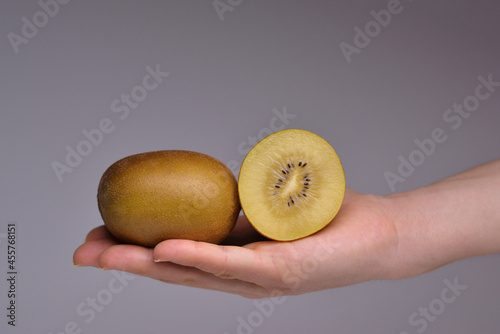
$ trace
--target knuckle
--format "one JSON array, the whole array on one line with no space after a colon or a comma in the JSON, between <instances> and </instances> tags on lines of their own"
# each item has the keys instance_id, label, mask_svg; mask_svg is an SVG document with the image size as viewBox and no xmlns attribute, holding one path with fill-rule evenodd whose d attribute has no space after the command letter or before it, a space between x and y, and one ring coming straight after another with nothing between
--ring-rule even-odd
<instances>
[{"instance_id":1,"label":"knuckle","mask_svg":"<svg viewBox=\"0 0 500 334\"><path fill-rule=\"evenodd\" d=\"M180 283L182 285L192 287L196 287L200 286L200 281L196 279L191 277L186 277L188 278L184 278Z\"/></svg>"},{"instance_id":2,"label":"knuckle","mask_svg":"<svg viewBox=\"0 0 500 334\"><path fill-rule=\"evenodd\" d=\"M223 279L231 279L235 278L234 274L233 274L226 268L229 268L229 255L226 247L222 247L221 250L222 250L222 254L220 262L217 269L212 271L212 274L217 277Z\"/></svg>"},{"instance_id":3,"label":"knuckle","mask_svg":"<svg viewBox=\"0 0 500 334\"><path fill-rule=\"evenodd\" d=\"M229 273L223 272L219 272L221 273L214 273L213 275L219 278L224 279L233 279L235 278L234 275L233 275Z\"/></svg>"}]
</instances>

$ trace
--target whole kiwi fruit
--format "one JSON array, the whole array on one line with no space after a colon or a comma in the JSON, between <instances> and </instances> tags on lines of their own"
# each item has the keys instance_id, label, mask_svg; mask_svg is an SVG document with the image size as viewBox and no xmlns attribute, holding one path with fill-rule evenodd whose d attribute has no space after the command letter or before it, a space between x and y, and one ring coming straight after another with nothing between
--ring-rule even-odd
<instances>
[{"instance_id":1,"label":"whole kiwi fruit","mask_svg":"<svg viewBox=\"0 0 500 334\"><path fill-rule=\"evenodd\" d=\"M214 243L218 243L226 238L234 226L239 214L240 207L236 180L230 169L217 159L201 153L181 150L164 150L137 154L126 157L112 164L103 174L99 184L97 197L99 210L105 225L112 235L122 242L151 247L166 239L187 239Z\"/></svg>"}]
</instances>

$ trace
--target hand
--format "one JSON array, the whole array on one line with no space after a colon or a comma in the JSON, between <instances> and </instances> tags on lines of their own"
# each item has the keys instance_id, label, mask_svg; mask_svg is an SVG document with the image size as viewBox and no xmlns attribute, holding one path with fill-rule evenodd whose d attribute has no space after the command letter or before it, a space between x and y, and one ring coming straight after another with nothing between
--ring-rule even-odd
<instances>
[{"instance_id":1,"label":"hand","mask_svg":"<svg viewBox=\"0 0 500 334\"><path fill-rule=\"evenodd\" d=\"M415 276L455 261L469 257L500 253L500 158L427 186L410 191L384 197L360 194L348 189L341 209L333 221L322 230L311 236L291 242L266 241L251 229L244 217L240 218L231 236L221 245L185 240L167 240L160 243L153 249L132 245L119 244L102 225L90 232L85 243L74 252L74 264L125 271L171 283L223 291L253 298L298 294L353 284L375 279L400 279Z\"/></svg>"},{"instance_id":2,"label":"hand","mask_svg":"<svg viewBox=\"0 0 500 334\"><path fill-rule=\"evenodd\" d=\"M384 197L360 194L348 188L341 210L330 224L315 234L305 238L289 242L266 241L254 231L242 215L230 237L221 245L177 239L162 241L154 249L133 245L119 244L102 225L89 233L85 242L74 253L74 265L87 266L124 271L170 283L222 291L253 298L298 294L359 283L364 281L390 277L398 245L398 233L389 213L388 200Z\"/></svg>"}]
</instances>

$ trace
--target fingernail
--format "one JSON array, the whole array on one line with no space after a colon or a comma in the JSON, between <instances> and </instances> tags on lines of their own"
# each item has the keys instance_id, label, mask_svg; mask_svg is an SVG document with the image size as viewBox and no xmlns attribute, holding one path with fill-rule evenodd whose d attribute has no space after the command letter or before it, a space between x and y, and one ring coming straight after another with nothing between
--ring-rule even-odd
<instances>
[{"instance_id":1,"label":"fingernail","mask_svg":"<svg viewBox=\"0 0 500 334\"><path fill-rule=\"evenodd\" d=\"M160 259L154 259L154 262L158 263L163 262L170 262L168 260Z\"/></svg>"}]
</instances>

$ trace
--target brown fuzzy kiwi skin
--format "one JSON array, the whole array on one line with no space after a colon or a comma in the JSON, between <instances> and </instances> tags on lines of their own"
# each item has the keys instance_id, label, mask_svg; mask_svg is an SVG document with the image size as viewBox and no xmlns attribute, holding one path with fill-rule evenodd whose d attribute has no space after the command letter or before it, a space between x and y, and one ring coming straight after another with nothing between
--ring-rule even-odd
<instances>
[{"instance_id":1,"label":"brown fuzzy kiwi skin","mask_svg":"<svg viewBox=\"0 0 500 334\"><path fill-rule=\"evenodd\" d=\"M97 194L98 208L107 229L121 242L149 247L153 247L161 241L169 239L187 239L215 243L219 243L226 238L236 223L240 210L237 182L230 169L217 159L201 153L181 150L166 150L136 154L117 161L104 172L99 183Z\"/></svg>"}]
</instances>

